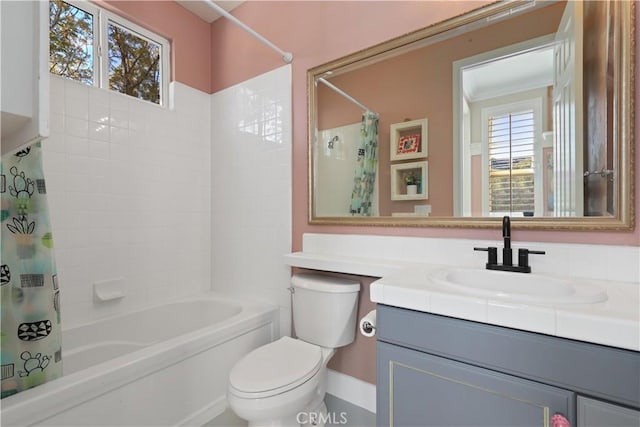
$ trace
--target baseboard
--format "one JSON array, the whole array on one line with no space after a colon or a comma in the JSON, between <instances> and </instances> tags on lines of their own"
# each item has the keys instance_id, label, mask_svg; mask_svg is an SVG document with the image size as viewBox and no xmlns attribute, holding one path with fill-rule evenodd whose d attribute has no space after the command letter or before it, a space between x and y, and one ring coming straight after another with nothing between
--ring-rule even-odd
<instances>
[{"instance_id":1,"label":"baseboard","mask_svg":"<svg viewBox=\"0 0 640 427\"><path fill-rule=\"evenodd\" d=\"M224 412L227 407L227 403L226 396L223 396L181 421L177 426L202 426Z\"/></svg>"},{"instance_id":2,"label":"baseboard","mask_svg":"<svg viewBox=\"0 0 640 427\"><path fill-rule=\"evenodd\" d=\"M328 376L327 393L331 394L341 399L375 414L376 412L376 386L348 375L329 369Z\"/></svg>"}]
</instances>

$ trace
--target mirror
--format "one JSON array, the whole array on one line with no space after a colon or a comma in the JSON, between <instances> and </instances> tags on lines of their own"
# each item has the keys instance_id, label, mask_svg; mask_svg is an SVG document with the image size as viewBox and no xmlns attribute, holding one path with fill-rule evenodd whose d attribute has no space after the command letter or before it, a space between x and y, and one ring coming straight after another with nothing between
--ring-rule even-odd
<instances>
[{"instance_id":1,"label":"mirror","mask_svg":"<svg viewBox=\"0 0 640 427\"><path fill-rule=\"evenodd\" d=\"M633 88L634 2L602 1L499 2L314 68L308 71L310 223L416 226L498 227L497 217L512 215L520 228L627 230L634 228Z\"/></svg>"}]
</instances>

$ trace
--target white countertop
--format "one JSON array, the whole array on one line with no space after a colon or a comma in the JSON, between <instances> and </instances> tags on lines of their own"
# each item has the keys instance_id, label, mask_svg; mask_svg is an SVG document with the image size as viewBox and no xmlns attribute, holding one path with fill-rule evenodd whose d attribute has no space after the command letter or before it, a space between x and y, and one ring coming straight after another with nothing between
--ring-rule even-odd
<instances>
[{"instance_id":1,"label":"white countertop","mask_svg":"<svg viewBox=\"0 0 640 427\"><path fill-rule=\"evenodd\" d=\"M382 278L371 284L370 291L372 302L507 327L632 350L640 352L640 288L637 283L576 279L577 283L588 283L602 288L607 294L607 300L599 303L554 305L550 304L513 302L470 295L430 284L425 279L429 272L444 266L386 259L366 258L300 252L285 255L285 262L291 266L326 271L338 272ZM548 275L555 278L560 276Z\"/></svg>"}]
</instances>

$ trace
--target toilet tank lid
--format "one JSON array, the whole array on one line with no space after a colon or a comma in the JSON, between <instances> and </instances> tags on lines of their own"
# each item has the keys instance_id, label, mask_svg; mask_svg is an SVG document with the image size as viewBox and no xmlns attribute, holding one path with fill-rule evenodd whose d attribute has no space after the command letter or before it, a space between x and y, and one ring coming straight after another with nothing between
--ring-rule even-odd
<instances>
[{"instance_id":1,"label":"toilet tank lid","mask_svg":"<svg viewBox=\"0 0 640 427\"><path fill-rule=\"evenodd\" d=\"M342 278L318 274L312 273L299 273L292 276L291 282L294 287L307 289L318 292L337 293L352 293L359 292L360 288L360 284L358 281Z\"/></svg>"}]
</instances>

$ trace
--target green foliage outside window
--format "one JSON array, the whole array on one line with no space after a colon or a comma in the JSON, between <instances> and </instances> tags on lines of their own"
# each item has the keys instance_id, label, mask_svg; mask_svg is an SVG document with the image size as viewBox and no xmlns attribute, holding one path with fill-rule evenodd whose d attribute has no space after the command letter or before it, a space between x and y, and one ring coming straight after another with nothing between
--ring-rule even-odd
<instances>
[{"instance_id":1,"label":"green foliage outside window","mask_svg":"<svg viewBox=\"0 0 640 427\"><path fill-rule=\"evenodd\" d=\"M109 61L109 87L113 90L156 103L160 103L160 47L148 41L125 29L109 24L108 29Z\"/></svg>"},{"instance_id":2,"label":"green foliage outside window","mask_svg":"<svg viewBox=\"0 0 640 427\"><path fill-rule=\"evenodd\" d=\"M128 29L109 21L106 28L106 47L103 42L103 51L106 50L108 62L104 65L107 69L109 89L155 103L160 103L161 55L161 46ZM97 78L97 72L94 72L94 38L99 37L94 32L94 20L99 18L62 0L51 0L49 4L50 20L50 72L54 74L92 85Z\"/></svg>"},{"instance_id":3,"label":"green foliage outside window","mask_svg":"<svg viewBox=\"0 0 640 427\"><path fill-rule=\"evenodd\" d=\"M49 4L50 50L50 57L49 64L51 73L89 84L93 84L93 15L59 0L52 0Z\"/></svg>"}]
</instances>

